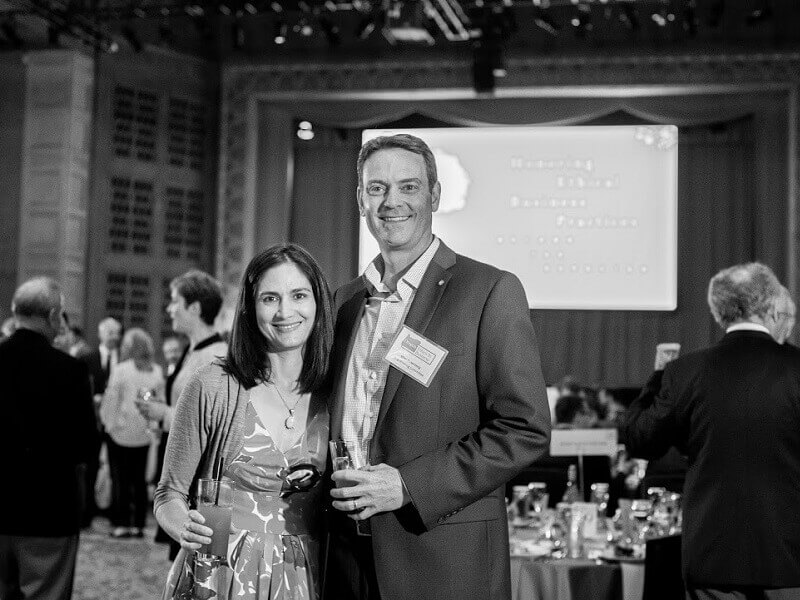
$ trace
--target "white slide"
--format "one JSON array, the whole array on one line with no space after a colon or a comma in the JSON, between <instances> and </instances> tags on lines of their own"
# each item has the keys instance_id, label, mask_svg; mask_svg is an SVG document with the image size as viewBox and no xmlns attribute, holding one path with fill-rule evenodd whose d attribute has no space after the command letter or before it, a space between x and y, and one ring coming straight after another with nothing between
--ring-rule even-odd
<instances>
[{"instance_id":1,"label":"white slide","mask_svg":"<svg viewBox=\"0 0 800 600\"><path fill-rule=\"evenodd\" d=\"M531 309L634 310L675 310L677 301L677 185L678 129L671 125L640 126L469 127L363 131L363 141L382 135L408 132L426 141L436 156L442 195L439 211L434 214L433 231L455 251L514 273L523 281ZM360 232L359 264L361 272L379 251L363 220Z\"/></svg>"}]
</instances>

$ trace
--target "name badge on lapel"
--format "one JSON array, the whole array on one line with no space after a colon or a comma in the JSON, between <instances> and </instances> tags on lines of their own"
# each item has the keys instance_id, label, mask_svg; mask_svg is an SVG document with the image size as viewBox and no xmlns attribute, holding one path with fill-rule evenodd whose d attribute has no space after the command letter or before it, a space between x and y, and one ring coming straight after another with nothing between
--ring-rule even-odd
<instances>
[{"instance_id":1,"label":"name badge on lapel","mask_svg":"<svg viewBox=\"0 0 800 600\"><path fill-rule=\"evenodd\" d=\"M421 383L424 387L428 387L444 361L449 351L426 338L409 327L404 325L387 352L386 358L390 364L406 375Z\"/></svg>"}]
</instances>

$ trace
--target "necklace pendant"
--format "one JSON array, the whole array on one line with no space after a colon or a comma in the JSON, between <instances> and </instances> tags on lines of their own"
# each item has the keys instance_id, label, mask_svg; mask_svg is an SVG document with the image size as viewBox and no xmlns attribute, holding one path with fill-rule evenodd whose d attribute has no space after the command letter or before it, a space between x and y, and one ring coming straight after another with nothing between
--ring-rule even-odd
<instances>
[{"instance_id":1,"label":"necklace pendant","mask_svg":"<svg viewBox=\"0 0 800 600\"><path fill-rule=\"evenodd\" d=\"M284 424L285 428L288 430L293 430L294 428L294 409L289 409L289 416L285 419Z\"/></svg>"}]
</instances>

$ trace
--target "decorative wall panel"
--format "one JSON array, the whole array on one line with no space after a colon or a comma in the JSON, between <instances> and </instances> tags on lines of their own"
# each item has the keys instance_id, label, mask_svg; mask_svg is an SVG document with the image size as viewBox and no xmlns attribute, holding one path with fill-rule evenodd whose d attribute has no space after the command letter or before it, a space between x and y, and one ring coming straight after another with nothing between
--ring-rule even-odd
<instances>
[{"instance_id":1,"label":"decorative wall panel","mask_svg":"<svg viewBox=\"0 0 800 600\"><path fill-rule=\"evenodd\" d=\"M25 55L26 77L25 116L19 242L18 280L22 281L37 275L50 275L60 281L65 291L66 309L74 321L82 322L85 304L84 285L86 254L87 187L90 140L89 124L92 119L92 92L94 84L93 60L77 52L56 50L33 52Z\"/></svg>"},{"instance_id":2,"label":"decorative wall panel","mask_svg":"<svg viewBox=\"0 0 800 600\"><path fill-rule=\"evenodd\" d=\"M741 95L745 105L748 93L791 90L793 107L787 119L791 137L789 194L788 255L798 255L798 170L794 165L798 159L798 96L794 91L800 83L800 53L733 53L638 56L507 57L507 77L498 81L495 93L479 96L473 91L471 61L463 58L405 62L377 61L356 64L306 63L265 65L231 64L223 68L223 102L220 146L217 263L218 274L228 285L237 285L258 237L254 217L260 202L285 203L284 190L272 189L279 197L255 196L265 175L253 167L261 154L271 152L269 133L279 122L259 123L259 116L273 107L289 107L289 118L308 109L324 115L324 104L356 102L366 114L380 114L379 104L394 101L405 105L401 117L428 101L463 103L480 97L487 106L494 101L517 98L530 100L527 123L542 122L536 104L544 99L649 98L699 95ZM788 261L787 280L795 296L800 290L800 277L796 257ZM260 131L255 144L246 133ZM331 115L328 124L336 123L340 115ZM368 116L357 122L362 126L370 123ZM713 101L708 108L713 117Z\"/></svg>"}]
</instances>

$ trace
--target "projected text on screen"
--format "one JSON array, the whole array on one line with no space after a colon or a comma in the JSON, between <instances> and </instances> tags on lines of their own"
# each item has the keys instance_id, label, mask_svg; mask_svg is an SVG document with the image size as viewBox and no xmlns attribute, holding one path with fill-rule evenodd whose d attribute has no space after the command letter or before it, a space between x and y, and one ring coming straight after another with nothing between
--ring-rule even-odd
<instances>
[{"instance_id":1,"label":"projected text on screen","mask_svg":"<svg viewBox=\"0 0 800 600\"><path fill-rule=\"evenodd\" d=\"M426 141L435 154L442 190L440 208L434 215L433 232L455 251L515 273L523 282L531 309L674 310L677 298L677 127L654 125L650 126L576 127L494 127L387 130L365 130L364 141L383 134L410 133ZM360 270L379 252L362 219L360 235Z\"/></svg>"}]
</instances>

